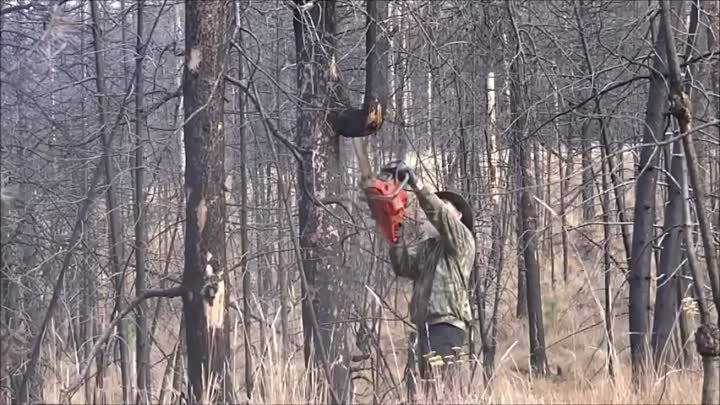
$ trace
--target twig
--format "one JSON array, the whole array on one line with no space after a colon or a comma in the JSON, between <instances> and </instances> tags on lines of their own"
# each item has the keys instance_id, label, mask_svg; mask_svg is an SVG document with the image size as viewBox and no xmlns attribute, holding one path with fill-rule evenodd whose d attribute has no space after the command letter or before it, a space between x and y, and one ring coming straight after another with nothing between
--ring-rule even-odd
<instances>
[{"instance_id":1,"label":"twig","mask_svg":"<svg viewBox=\"0 0 720 405\"><path fill-rule=\"evenodd\" d=\"M184 293L183 287L174 287L172 288L164 289L146 290L136 298L112 321L99 341L94 346L89 357L86 360L86 364L75 381L69 388L63 389L64 402L68 402L72 396L82 384L86 377L93 363L93 359L97 356L104 347L105 343L109 340L111 334L121 320L131 312L142 302L147 299L159 297L172 298L180 296Z\"/></svg>"},{"instance_id":2,"label":"twig","mask_svg":"<svg viewBox=\"0 0 720 405\"><path fill-rule=\"evenodd\" d=\"M285 137L281 135L264 112L264 109L262 105L252 92L242 82L227 75L225 75L225 80L237 87L246 94L246 95L253 103L261 114L263 118L264 123L268 128L270 133L289 149L297 160L302 161L302 157L301 154L311 153L311 151L302 148L295 144Z\"/></svg>"}]
</instances>

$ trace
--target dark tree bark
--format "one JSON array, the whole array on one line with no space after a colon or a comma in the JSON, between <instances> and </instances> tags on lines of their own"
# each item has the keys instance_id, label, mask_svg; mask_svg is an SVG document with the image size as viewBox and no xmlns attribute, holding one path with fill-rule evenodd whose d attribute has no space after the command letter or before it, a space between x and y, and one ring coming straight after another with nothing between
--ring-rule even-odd
<instances>
[{"instance_id":1,"label":"dark tree bark","mask_svg":"<svg viewBox=\"0 0 720 405\"><path fill-rule=\"evenodd\" d=\"M335 101L341 109L338 113L333 112L328 119L336 133L342 136L352 138L365 137L373 134L380 130L384 122L388 93L387 83L388 77L389 42L385 35L380 35L382 31L378 22L387 18L388 12L388 0L367 0L366 63L366 75L365 92L363 105L360 109L353 107L345 94L341 83L336 82L335 91ZM332 75L337 75L337 66L332 66Z\"/></svg>"},{"instance_id":2,"label":"dark tree bark","mask_svg":"<svg viewBox=\"0 0 720 405\"><path fill-rule=\"evenodd\" d=\"M250 333L252 327L250 306L252 277L248 269L247 257L250 247L248 224L248 195L247 144L246 117L246 98L243 92L238 91L235 102L238 113L236 117L237 135L237 141L240 145L240 150L234 159L236 167L239 163L239 171L235 181L237 186L233 188L239 192L240 216L240 247L241 255L240 272L242 283L243 324L244 366L244 378L246 395L250 399L254 390L252 349L250 341ZM244 80L244 57L238 52L237 70L238 80ZM243 45L243 29L237 29L235 41L241 48ZM236 1L236 19L242 14L241 5ZM236 21L236 27L240 27L240 21Z\"/></svg>"},{"instance_id":3,"label":"dark tree bark","mask_svg":"<svg viewBox=\"0 0 720 405\"><path fill-rule=\"evenodd\" d=\"M683 257L681 247L682 243L683 203L682 189L686 180L683 174L683 162L684 158L682 141L679 139L672 144L671 156L669 160L670 172L667 178L668 196L665 211L663 231L665 235L663 239L656 279L657 284L654 311L652 340L651 340L656 370L662 373L667 365L674 363L681 354L676 340L677 334L674 328L676 319L681 316L678 297L678 292L681 285L679 276L682 272L681 264ZM695 36L698 28L698 15L699 9L695 3L692 8L690 19L689 35L685 57L686 61L691 54ZM689 91L690 81L685 81L685 90Z\"/></svg>"},{"instance_id":4,"label":"dark tree bark","mask_svg":"<svg viewBox=\"0 0 720 405\"><path fill-rule=\"evenodd\" d=\"M292 284L291 273L285 265L283 251L283 240L285 232L283 216L279 215L277 219L278 223L277 236L277 270L279 294L280 314L280 326L283 350L290 350L291 344L290 328L289 324L290 306L289 288ZM285 189L283 179L285 171L285 167L282 162L276 161L276 168L277 173L276 180L276 190L279 201L287 202L289 191ZM280 42L277 41L275 47L276 56L275 61L274 78L277 83L281 83ZM279 86L274 88L274 111L280 111L281 101L280 90ZM280 27L281 25L279 13L276 17L276 35L280 37ZM275 128L280 127L280 120L279 117L275 120Z\"/></svg>"},{"instance_id":5,"label":"dark tree bark","mask_svg":"<svg viewBox=\"0 0 720 405\"><path fill-rule=\"evenodd\" d=\"M560 183L561 202L560 200L561 224L562 228L561 239L563 254L563 283L567 284L570 272L570 267L569 258L570 260L568 233L567 229L568 225L568 205L573 205L568 200L568 191L570 190L571 180L575 168L574 161L573 150L568 146L566 156L564 160L565 166L565 170L563 175L563 179ZM572 132L572 125L565 135L566 145L569 145ZM559 156L562 156L561 151Z\"/></svg>"},{"instance_id":6,"label":"dark tree bark","mask_svg":"<svg viewBox=\"0 0 720 405\"><path fill-rule=\"evenodd\" d=\"M607 366L608 374L611 380L615 381L615 349L614 344L613 321L614 317L613 313L612 284L611 259L611 238L609 209L610 205L609 195L610 191L608 185L608 171L607 167L611 165L610 161L607 161L603 152L603 160L601 163L602 179L601 177L602 188L602 197L601 201L602 205L603 234L604 240L603 246L604 286L604 302L605 306L604 311L605 330L607 343Z\"/></svg>"},{"instance_id":7,"label":"dark tree bark","mask_svg":"<svg viewBox=\"0 0 720 405\"><path fill-rule=\"evenodd\" d=\"M581 139L582 194L583 220L586 222L593 222L595 214L593 185L594 185L595 174L593 169L591 152L591 128L593 128L593 120L588 120L582 123Z\"/></svg>"},{"instance_id":8,"label":"dark tree bark","mask_svg":"<svg viewBox=\"0 0 720 405\"><path fill-rule=\"evenodd\" d=\"M136 138L134 170L135 174L134 194L135 234L135 259L136 269L135 288L137 297L142 295L146 289L145 261L146 257L145 220L145 199L144 160L143 154L145 126L143 72L143 60L145 56L145 48L143 44L144 28L144 0L137 0L137 25L135 87L136 85L136 121L135 134ZM146 404L150 402L150 394L152 390L150 374L150 348L148 344L147 315L147 305L143 300L136 309L136 359L137 389L136 404Z\"/></svg>"},{"instance_id":9,"label":"dark tree bark","mask_svg":"<svg viewBox=\"0 0 720 405\"><path fill-rule=\"evenodd\" d=\"M341 227L332 208L318 206L314 196L337 195L343 178L340 157L340 136L355 138L368 136L379 130L383 124L387 95L387 38L383 37L377 22L387 16L387 1L371 0L367 2L368 14L366 40L367 61L365 97L362 109L353 108L344 94L335 60L336 4L334 0L320 3L297 0L294 12L294 27L298 65L297 80L301 103L298 120L297 143L312 154L303 157L298 174L298 193L300 238L302 253L303 326L306 365L310 365L310 348L314 348L327 374L332 402L348 402L351 395L350 365L347 322L339 322L345 318L347 310L347 281L338 276L338 268L342 266Z\"/></svg>"},{"instance_id":10,"label":"dark tree bark","mask_svg":"<svg viewBox=\"0 0 720 405\"><path fill-rule=\"evenodd\" d=\"M185 121L185 149L186 161L185 182L186 204L185 265L183 275L183 312L185 317L189 383L188 400L195 402L233 402L230 376L227 361L228 338L225 311L225 236L226 207L225 203L224 134L223 126L224 112L224 90L223 69L225 56L224 39L227 5L222 1L192 1L185 4L186 22L184 82L183 86Z\"/></svg>"},{"instance_id":11,"label":"dark tree bark","mask_svg":"<svg viewBox=\"0 0 720 405\"><path fill-rule=\"evenodd\" d=\"M124 307L125 297L124 278L124 254L121 241L122 235L122 222L119 216L116 187L113 183L115 179L115 172L114 165L111 160L112 152L112 145L108 117L109 111L108 96L106 87L103 34L98 5L95 1L90 3L93 26L93 42L95 57L96 79L96 86L98 93L98 117L101 128L101 136L104 152L104 166L106 194L106 207L109 226L109 235L110 266L112 270L115 293L115 314L121 313ZM129 357L127 341L128 330L127 322L123 320L118 325L118 337L117 341L120 357L121 382L123 402L129 402L132 397L129 370Z\"/></svg>"},{"instance_id":12,"label":"dark tree bark","mask_svg":"<svg viewBox=\"0 0 720 405\"><path fill-rule=\"evenodd\" d=\"M520 35L515 31L515 36L519 57L515 58L510 67L511 73L510 89L513 144L511 151L516 172L516 195L518 222L518 245L521 252L525 270L530 354L530 361L534 372L541 375L545 374L547 370L547 365L544 334L540 272L537 256L537 240L536 236L537 220L536 204L532 201L530 193L534 186L533 178L528 174L528 168L531 164L530 153L530 141L526 140L527 126L525 83L525 64ZM508 12L514 31L517 30L511 6L507 4Z\"/></svg>"},{"instance_id":13,"label":"dark tree bark","mask_svg":"<svg viewBox=\"0 0 720 405\"><path fill-rule=\"evenodd\" d=\"M666 37L667 63L670 75L670 87L669 102L670 112L677 121L680 128L682 144L685 154L685 159L689 183L693 189L698 225L704 248L708 275L716 313L716 322L720 323L720 316L717 316L720 306L720 281L716 249L712 237L712 227L708 220L704 187L703 181L699 178L697 157L692 132L692 103L684 90L679 60L674 41L669 0L660 0L661 14L661 31ZM701 400L703 404L716 404L720 398L720 328L718 324L711 323L709 313L701 316L701 324L696 333L696 347L703 360L703 383ZM703 305L702 312L707 309Z\"/></svg>"},{"instance_id":14,"label":"dark tree bark","mask_svg":"<svg viewBox=\"0 0 720 405\"><path fill-rule=\"evenodd\" d=\"M328 372L329 396L332 402L348 403L351 392L349 349L346 323L337 321L344 319L346 310L344 291L347 287L338 273L341 265L340 226L334 219L334 213L317 205L314 196L331 195L338 193L341 180L339 139L331 124L330 118L336 99L334 91L337 78L337 67L335 63L336 2L332 0L321 3L298 1L294 14L294 28L297 59L297 86L301 101L298 113L297 132L297 143L303 148L313 151L312 157L305 154L298 170L298 206L303 278L302 289L302 311L306 365L314 370L315 361L321 362ZM312 349L317 357L311 358Z\"/></svg>"},{"instance_id":15,"label":"dark tree bark","mask_svg":"<svg viewBox=\"0 0 720 405\"><path fill-rule=\"evenodd\" d=\"M655 47L645 119L642 142L646 145L640 151L639 172L635 188L635 198L634 219L631 252L629 290L629 326L633 384L638 388L643 382L649 358L649 342L648 338L650 301L649 302L650 270L654 235L653 230L655 215L656 186L657 182L658 147L653 145L664 138L664 123L663 114L666 105L667 91L663 74L666 70L664 61L666 53L666 37L662 29L656 37Z\"/></svg>"}]
</instances>

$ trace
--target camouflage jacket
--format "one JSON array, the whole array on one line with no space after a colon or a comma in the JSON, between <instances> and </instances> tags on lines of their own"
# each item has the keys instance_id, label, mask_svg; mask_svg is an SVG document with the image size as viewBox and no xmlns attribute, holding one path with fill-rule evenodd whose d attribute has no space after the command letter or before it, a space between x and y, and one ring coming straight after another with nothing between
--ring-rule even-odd
<instances>
[{"instance_id":1,"label":"camouflage jacket","mask_svg":"<svg viewBox=\"0 0 720 405\"><path fill-rule=\"evenodd\" d=\"M410 305L410 315L412 323L419 325L425 322L429 324L446 323L465 329L472 319L468 293L468 285L475 255L475 242L473 234L457 219L452 217L442 201L429 186L424 186L416 193L420 206L433 226L437 229L439 236L427 239L413 245L408 245L402 240L390 248L390 257L393 270L396 275L409 278L414 281L413 293Z\"/></svg>"}]
</instances>

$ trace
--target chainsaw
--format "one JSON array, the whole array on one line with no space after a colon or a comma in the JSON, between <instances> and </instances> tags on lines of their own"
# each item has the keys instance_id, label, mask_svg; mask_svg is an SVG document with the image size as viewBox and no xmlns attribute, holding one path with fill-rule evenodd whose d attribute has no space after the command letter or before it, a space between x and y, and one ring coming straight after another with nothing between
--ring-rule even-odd
<instances>
[{"instance_id":1,"label":"chainsaw","mask_svg":"<svg viewBox=\"0 0 720 405\"><path fill-rule=\"evenodd\" d=\"M392 169L383 168L378 175L374 175L370 165L365 140L358 138L353 138L353 144L362 174L361 183L365 192L370 210L379 232L388 242L395 243L399 240L398 232L406 211L407 196L404 188L409 178L399 179Z\"/></svg>"}]
</instances>

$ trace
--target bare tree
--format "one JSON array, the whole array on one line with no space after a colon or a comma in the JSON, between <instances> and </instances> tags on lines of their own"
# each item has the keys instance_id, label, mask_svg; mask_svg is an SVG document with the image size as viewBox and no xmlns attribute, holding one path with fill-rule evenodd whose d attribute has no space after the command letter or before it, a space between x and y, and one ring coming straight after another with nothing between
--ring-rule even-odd
<instances>
[{"instance_id":1,"label":"bare tree","mask_svg":"<svg viewBox=\"0 0 720 405\"><path fill-rule=\"evenodd\" d=\"M125 270L123 266L125 259L124 249L121 240L123 231L118 205L115 181L115 167L111 158L113 154L108 115L109 111L108 93L105 77L105 66L102 24L97 3L91 1L90 6L93 25L93 43L95 54L96 86L98 93L98 117L101 128L101 139L105 150L104 159L104 166L106 194L106 209L109 225L110 261L115 289L115 313L120 313L124 310L125 281ZM129 355L127 342L128 330L126 321L121 321L118 326L118 338L117 343L120 355L121 382L124 402L128 402L132 396L129 371Z\"/></svg>"},{"instance_id":2,"label":"bare tree","mask_svg":"<svg viewBox=\"0 0 720 405\"><path fill-rule=\"evenodd\" d=\"M145 190L144 149L145 135L144 86L143 61L145 57L144 34L144 10L145 0L138 0L137 7L136 51L135 84L135 157L134 161L135 169L134 185L135 241L135 262L136 270L135 283L136 295L140 296L146 291L146 273L145 269L146 255L146 241ZM146 404L150 402L150 392L152 392L152 383L149 370L150 362L150 353L147 324L147 307L143 301L138 306L136 314L136 359L137 389L136 404Z\"/></svg>"},{"instance_id":3,"label":"bare tree","mask_svg":"<svg viewBox=\"0 0 720 405\"><path fill-rule=\"evenodd\" d=\"M340 225L336 222L331 208L318 206L313 196L338 194L341 177L338 136L329 122L329 113L336 99L333 80L337 79L337 67L335 63L336 4L334 0L320 4L299 2L295 7L293 21L298 64L297 75L299 97L302 101L298 111L297 134L297 145L313 153L302 160L297 174L300 239L304 275L302 288L303 300L303 328L305 339L305 364L314 368L313 362L318 361L326 369L329 387L329 398L336 403L347 403L351 394L349 356L346 324L338 321L344 319L347 308L343 294L345 283L337 277L340 266ZM310 357L313 350L317 358Z\"/></svg>"},{"instance_id":4,"label":"bare tree","mask_svg":"<svg viewBox=\"0 0 720 405\"><path fill-rule=\"evenodd\" d=\"M537 256L537 246L536 231L538 218L536 204L532 201L530 195L534 187L534 181L527 171L530 164L530 146L524 136L527 130L527 119L525 113L526 98L525 87L525 57L521 38L515 22L511 5L508 2L507 9L515 36L517 56L511 64L511 108L513 120L513 146L511 150L514 156L516 186L517 190L516 196L518 223L517 229L518 239L518 246L523 258L517 262L523 262L526 281L527 307L530 354L530 360L534 372L541 375L545 374L547 369L540 275L540 269Z\"/></svg>"},{"instance_id":5,"label":"bare tree","mask_svg":"<svg viewBox=\"0 0 720 405\"><path fill-rule=\"evenodd\" d=\"M220 401L233 403L233 394L227 361L228 339L225 312L225 243L225 213L224 122L224 78L226 5L223 1L187 2L185 19L186 29L184 81L183 87L185 118L185 145L186 167L185 175L186 203L185 264L183 275L183 309L186 325L189 386L188 399L195 402Z\"/></svg>"},{"instance_id":6,"label":"bare tree","mask_svg":"<svg viewBox=\"0 0 720 405\"><path fill-rule=\"evenodd\" d=\"M368 147L372 166L397 157L423 170L438 187L463 189L475 211L477 255L471 285L481 340L472 329L458 377L471 382L443 397L448 402L522 400L578 402L576 397L634 401L650 396L663 402L716 401L714 280L712 252L717 256L720 160L718 137L718 1L630 2L604 0L480 2L437 0L269 1L219 0L209 1L123 0L114 2L6 0L0 8L0 170L2 206L0 210L0 403L222 402L247 396L266 402L393 402L424 399L422 392L406 393L402 385L415 390L414 336L406 318L410 286L387 271L386 253L361 198L352 146ZM574 390L527 390L517 383L509 394L503 381L526 376L504 359L523 361L532 362L531 378L551 363L567 383L592 380ZM632 393L620 388L634 360L636 381L655 372L659 382ZM671 45L676 45L682 92L666 105L666 94L674 92ZM412 230L422 217L411 200L403 226ZM667 40L658 5L664 7L676 41ZM202 378L229 376L235 384L219 386ZM518 330L530 343L515 347ZM546 341L544 365L540 360L541 337ZM484 384L474 381L482 365ZM632 355L619 355L630 341ZM554 377L542 383L557 388ZM630 289L632 313L626 307Z\"/></svg>"},{"instance_id":7,"label":"bare tree","mask_svg":"<svg viewBox=\"0 0 720 405\"><path fill-rule=\"evenodd\" d=\"M707 214L704 186L698 175L697 157L692 132L692 104L684 90L679 59L674 42L674 37L670 15L671 8L668 0L661 0L661 30L666 36L667 40L666 47L668 64L670 76L670 89L669 100L670 112L677 121L680 128L682 143L687 169L689 183L693 188L698 223L701 237L704 247L711 290L715 307L717 322L720 322L720 270L718 266L717 255L711 236L712 230ZM716 403L720 398L720 328L716 325L709 322L709 318L706 314L696 333L696 347L703 360L703 374L702 404Z\"/></svg>"},{"instance_id":8,"label":"bare tree","mask_svg":"<svg viewBox=\"0 0 720 405\"><path fill-rule=\"evenodd\" d=\"M645 146L641 148L637 179L635 187L635 201L633 231L631 250L629 293L629 323L631 355L633 374L633 382L637 387L643 384L649 358L649 304L650 269L654 237L653 226L655 215L658 154L657 142L664 139L665 120L663 118L663 113L666 107L667 92L664 80L666 47L667 38L663 30L658 30L654 47L653 67L649 88L642 142Z\"/></svg>"},{"instance_id":9,"label":"bare tree","mask_svg":"<svg viewBox=\"0 0 720 405\"><path fill-rule=\"evenodd\" d=\"M653 322L652 345L656 370L660 372L669 364L673 364L676 357L682 355L678 350L678 342L673 341L675 321L681 316L677 295L681 285L682 266L681 262L683 255L681 251L683 212L682 190L684 186L685 179L683 175L683 142L679 139L667 146L672 148L671 156L669 160L670 171L667 177L668 189L668 202L665 208L662 247L657 273L657 284ZM699 17L699 8L694 1L691 11L687 46L684 61L690 57L698 27ZM685 92L689 90L690 82L685 81Z\"/></svg>"}]
</instances>

